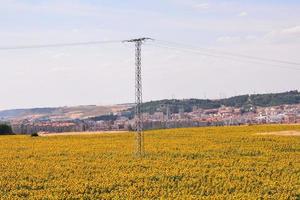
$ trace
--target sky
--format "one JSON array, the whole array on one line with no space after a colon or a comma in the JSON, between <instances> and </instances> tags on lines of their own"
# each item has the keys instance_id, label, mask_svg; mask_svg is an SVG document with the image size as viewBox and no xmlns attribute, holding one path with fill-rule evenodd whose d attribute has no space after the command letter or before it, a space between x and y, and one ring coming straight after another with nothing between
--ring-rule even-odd
<instances>
[{"instance_id":1,"label":"sky","mask_svg":"<svg viewBox=\"0 0 300 200\"><path fill-rule=\"evenodd\" d=\"M196 49L212 50L230 54L238 54L300 63L300 1L296 0L153 0L47 0L0 0L0 48L27 45L35 45L95 41L122 40L140 37L150 37L156 39L143 44L142 51L143 94L144 101L175 98L179 99L190 98L224 98L241 94L279 92L300 89L300 66L283 63L271 63L251 61L243 58L228 58L228 56L214 56L184 49L183 45ZM134 102L134 45L119 42L87 46L10 50L0 50L0 83L1 89L0 110L19 108L90 105L107 105ZM178 48L166 48L160 41L183 44Z\"/></svg>"}]
</instances>

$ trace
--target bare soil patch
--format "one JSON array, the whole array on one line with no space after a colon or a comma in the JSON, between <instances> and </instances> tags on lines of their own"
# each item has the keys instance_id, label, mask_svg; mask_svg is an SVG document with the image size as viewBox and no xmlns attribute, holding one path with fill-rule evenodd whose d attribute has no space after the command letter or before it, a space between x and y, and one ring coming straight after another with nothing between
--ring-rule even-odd
<instances>
[{"instance_id":1,"label":"bare soil patch","mask_svg":"<svg viewBox=\"0 0 300 200\"><path fill-rule=\"evenodd\" d=\"M300 131L297 131L294 130L290 131L282 131L272 132L258 133L260 135L270 135L285 136L300 136Z\"/></svg>"}]
</instances>

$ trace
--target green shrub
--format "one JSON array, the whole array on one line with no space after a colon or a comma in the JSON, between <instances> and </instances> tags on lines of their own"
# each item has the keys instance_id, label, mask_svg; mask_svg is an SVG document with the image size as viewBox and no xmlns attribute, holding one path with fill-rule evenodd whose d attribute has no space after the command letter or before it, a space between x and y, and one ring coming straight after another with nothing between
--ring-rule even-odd
<instances>
[{"instance_id":1,"label":"green shrub","mask_svg":"<svg viewBox=\"0 0 300 200\"><path fill-rule=\"evenodd\" d=\"M37 133L31 133L31 137L38 137L40 135Z\"/></svg>"},{"instance_id":2,"label":"green shrub","mask_svg":"<svg viewBox=\"0 0 300 200\"><path fill-rule=\"evenodd\" d=\"M6 124L0 124L0 135L12 135L13 133L11 126Z\"/></svg>"}]
</instances>

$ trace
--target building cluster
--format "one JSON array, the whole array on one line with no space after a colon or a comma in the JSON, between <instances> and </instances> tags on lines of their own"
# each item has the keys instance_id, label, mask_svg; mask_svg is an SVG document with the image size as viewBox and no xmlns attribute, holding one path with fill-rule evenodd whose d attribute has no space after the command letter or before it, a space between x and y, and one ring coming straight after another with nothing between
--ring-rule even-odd
<instances>
[{"instance_id":1,"label":"building cluster","mask_svg":"<svg viewBox=\"0 0 300 200\"><path fill-rule=\"evenodd\" d=\"M51 133L56 132L54 133L65 132L73 132L82 131L82 125L80 124L76 121L39 121L24 120L20 121L12 121L11 124L14 133L30 134L34 133L43 132L47 132Z\"/></svg>"},{"instance_id":2,"label":"building cluster","mask_svg":"<svg viewBox=\"0 0 300 200\"><path fill-rule=\"evenodd\" d=\"M218 109L203 110L199 109L187 114L194 119L211 123L215 123L217 122L223 125L231 125L254 124L261 124L284 123L300 123L300 104L294 105L285 105L269 107L250 107L246 113L242 108L224 107L224 106Z\"/></svg>"},{"instance_id":3,"label":"building cluster","mask_svg":"<svg viewBox=\"0 0 300 200\"><path fill-rule=\"evenodd\" d=\"M46 120L48 121L42 120L25 120L11 121L10 124L12 127L14 133L28 134L37 133L50 133L73 132L97 131L127 130L131 130L134 125L131 125L132 121L128 120L128 118L121 117L116 120L102 120L98 121L90 120L66 120L60 121Z\"/></svg>"},{"instance_id":4,"label":"building cluster","mask_svg":"<svg viewBox=\"0 0 300 200\"><path fill-rule=\"evenodd\" d=\"M246 112L243 108L227 107L223 106L219 108L213 109L207 109L193 108L192 112L183 112L182 110L178 113L170 114L162 112L156 112L152 115L145 113L143 117L146 128L171 128L182 127L205 126L223 126L238 125L261 124L278 124L283 123L287 124L296 123L300 123L300 104L295 104L293 105L284 105L268 107L250 107Z\"/></svg>"},{"instance_id":5,"label":"building cluster","mask_svg":"<svg viewBox=\"0 0 300 200\"><path fill-rule=\"evenodd\" d=\"M171 113L168 109L164 111L159 110L153 113L142 113L144 129L154 129L169 128L188 127L211 126L223 126L251 124L260 124L283 123L289 124L292 123L300 123L300 104L296 104L292 105L285 105L269 107L251 107L246 111L241 108L227 107L223 106L216 109L203 109L195 107L191 112L185 112L180 108L178 113ZM15 133L31 134L37 132L57 132L55 133L64 132L98 131L125 130L134 130L134 118L131 119L119 112L114 114L114 119L96 120L89 119L77 120L52 120L40 119L16 121L11 121L12 128Z\"/></svg>"}]
</instances>

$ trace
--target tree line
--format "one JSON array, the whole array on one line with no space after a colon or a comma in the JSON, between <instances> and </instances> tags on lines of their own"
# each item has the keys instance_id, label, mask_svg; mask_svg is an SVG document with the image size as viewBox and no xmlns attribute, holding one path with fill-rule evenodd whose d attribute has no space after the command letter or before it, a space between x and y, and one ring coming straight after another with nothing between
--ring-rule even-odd
<instances>
[{"instance_id":1,"label":"tree line","mask_svg":"<svg viewBox=\"0 0 300 200\"><path fill-rule=\"evenodd\" d=\"M0 124L0 135L9 135L13 134L12 127L10 125L4 124Z\"/></svg>"},{"instance_id":2,"label":"tree line","mask_svg":"<svg viewBox=\"0 0 300 200\"><path fill-rule=\"evenodd\" d=\"M260 107L266 107L282 105L286 104L290 105L291 104L300 104L300 92L296 90L293 91L278 93L260 94L242 95L228 98L212 100L210 99L189 99L177 100L179 99L153 101L147 102L142 105L143 112L153 113L159 110L165 112L167 108L173 113L177 113L181 110L185 112L191 112L195 106L196 108L209 109L214 109L219 108L222 106L241 108L248 108L249 106ZM133 107L130 111L134 112Z\"/></svg>"}]
</instances>

